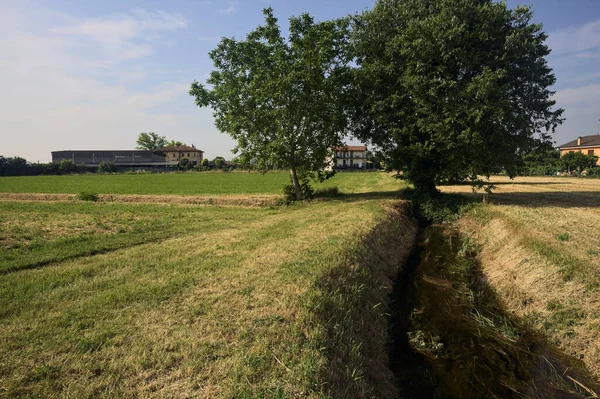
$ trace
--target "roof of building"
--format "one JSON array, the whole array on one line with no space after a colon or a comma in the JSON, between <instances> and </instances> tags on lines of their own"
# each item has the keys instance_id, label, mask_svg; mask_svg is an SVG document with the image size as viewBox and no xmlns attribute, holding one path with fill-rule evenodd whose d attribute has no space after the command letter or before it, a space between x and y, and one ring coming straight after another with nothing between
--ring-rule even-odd
<instances>
[{"instance_id":1,"label":"roof of building","mask_svg":"<svg viewBox=\"0 0 600 399\"><path fill-rule=\"evenodd\" d=\"M153 151L134 149L136 150L109 150L103 149L101 150L63 150L53 151L50 153L70 152L74 153L95 152L103 152L122 153L149 153Z\"/></svg>"},{"instance_id":2,"label":"roof of building","mask_svg":"<svg viewBox=\"0 0 600 399\"><path fill-rule=\"evenodd\" d=\"M194 147L186 146L166 146L168 147L163 147L159 149L157 149L157 151L168 152L204 152Z\"/></svg>"},{"instance_id":3,"label":"roof of building","mask_svg":"<svg viewBox=\"0 0 600 399\"><path fill-rule=\"evenodd\" d=\"M559 148L583 147L596 146L600 146L600 134L595 134L597 135L583 136L579 138L581 138L581 142L578 146L578 139L573 140L558 147Z\"/></svg>"},{"instance_id":4,"label":"roof of building","mask_svg":"<svg viewBox=\"0 0 600 399\"><path fill-rule=\"evenodd\" d=\"M336 147L335 150L348 151L366 151L366 146L344 146L340 147Z\"/></svg>"}]
</instances>

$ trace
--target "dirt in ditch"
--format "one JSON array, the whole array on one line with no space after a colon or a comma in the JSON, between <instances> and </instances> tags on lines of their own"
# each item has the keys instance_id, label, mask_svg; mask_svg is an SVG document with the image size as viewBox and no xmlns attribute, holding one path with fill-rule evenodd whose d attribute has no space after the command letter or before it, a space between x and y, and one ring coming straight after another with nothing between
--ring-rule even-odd
<instances>
[{"instance_id":1,"label":"dirt in ditch","mask_svg":"<svg viewBox=\"0 0 600 399\"><path fill-rule=\"evenodd\" d=\"M461 235L450 225L435 225L422 229L419 243L396 282L392 298L389 333L390 337L390 366L394 373L403 398L595 398L600 391L599 383L585 369L581 362L562 353L548 344L544 338L530 330L517 318L503 309L501 300L487 284L478 261L478 247L473 239Z\"/></svg>"}]
</instances>

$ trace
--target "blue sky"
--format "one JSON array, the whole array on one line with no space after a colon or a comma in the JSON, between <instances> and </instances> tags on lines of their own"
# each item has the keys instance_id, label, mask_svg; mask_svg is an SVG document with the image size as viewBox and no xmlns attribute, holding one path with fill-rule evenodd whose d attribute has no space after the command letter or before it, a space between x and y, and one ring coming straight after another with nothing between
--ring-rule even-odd
<instances>
[{"instance_id":1,"label":"blue sky","mask_svg":"<svg viewBox=\"0 0 600 399\"><path fill-rule=\"evenodd\" d=\"M104 0L87 1L71 0L0 0L0 155L13 156L20 155L32 161L48 161L52 150L97 148L102 149L134 148L137 133L151 131L201 147L209 158L219 155L229 158L234 144L229 137L215 130L210 110L197 108L187 93L191 81L205 79L213 66L207 54L223 36L242 38L262 21L262 8L271 5L283 26L289 16L309 12L320 20L346 15L373 6L373 0L310 0L302 1L280 0L174 0L170 1ZM553 50L549 60L557 75L556 100L566 111L566 120L554 138L560 144L581 135L595 134L600 112L600 0L549 0L525 1L509 0L508 5L533 4L536 22L541 22L549 36L548 44Z\"/></svg>"}]
</instances>

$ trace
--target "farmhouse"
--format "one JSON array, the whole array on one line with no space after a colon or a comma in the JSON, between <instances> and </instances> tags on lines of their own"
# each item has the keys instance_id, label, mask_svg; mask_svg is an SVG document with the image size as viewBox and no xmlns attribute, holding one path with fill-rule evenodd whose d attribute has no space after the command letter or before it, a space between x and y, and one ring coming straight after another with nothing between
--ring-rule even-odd
<instances>
[{"instance_id":1,"label":"farmhouse","mask_svg":"<svg viewBox=\"0 0 600 399\"><path fill-rule=\"evenodd\" d=\"M367 149L366 146L345 146L333 148L335 152L334 157L334 165L336 169L365 169L367 165L366 161L367 161L366 153Z\"/></svg>"},{"instance_id":2,"label":"farmhouse","mask_svg":"<svg viewBox=\"0 0 600 399\"><path fill-rule=\"evenodd\" d=\"M159 151L165 154L167 161L178 161L182 159L187 158L194 165L200 164L203 158L203 151L196 149L195 146L172 146L168 147L162 147Z\"/></svg>"},{"instance_id":3,"label":"farmhouse","mask_svg":"<svg viewBox=\"0 0 600 399\"><path fill-rule=\"evenodd\" d=\"M562 156L570 152L582 152L587 155L591 155L600 156L600 133L595 135L585 136L581 137L581 136L576 139L562 145L558 147L560 151L560 155ZM597 164L600 166L600 157Z\"/></svg>"},{"instance_id":4,"label":"farmhouse","mask_svg":"<svg viewBox=\"0 0 600 399\"><path fill-rule=\"evenodd\" d=\"M97 166L102 162L109 162L124 167L156 167L177 166L182 159L187 158L193 164L198 164L202 161L203 155L203 151L199 150L194 147L182 146L176 147L165 147L151 151L145 150L65 150L52 152L52 162L58 162L65 160L71 160L76 163L80 163L90 166Z\"/></svg>"}]
</instances>

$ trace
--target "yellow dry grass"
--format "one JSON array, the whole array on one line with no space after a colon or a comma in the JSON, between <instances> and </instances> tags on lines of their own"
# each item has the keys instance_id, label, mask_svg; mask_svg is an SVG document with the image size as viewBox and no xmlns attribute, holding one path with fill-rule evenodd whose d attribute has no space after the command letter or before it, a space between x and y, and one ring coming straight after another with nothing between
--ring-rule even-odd
<instances>
[{"instance_id":1,"label":"yellow dry grass","mask_svg":"<svg viewBox=\"0 0 600 399\"><path fill-rule=\"evenodd\" d=\"M99 202L136 203L195 205L243 206L263 206L276 205L280 196L274 195L230 195L198 196L162 195L142 195L120 194L99 195ZM62 202L78 201L77 195L71 194L54 194L32 193L0 193L0 201L39 201Z\"/></svg>"},{"instance_id":2,"label":"yellow dry grass","mask_svg":"<svg viewBox=\"0 0 600 399\"><path fill-rule=\"evenodd\" d=\"M505 302L507 308L546 336L567 353L582 360L591 372L600 377L600 179L556 178L517 178L512 183L509 179L493 177L492 181L498 187L492 196L490 205L463 218L459 224L462 230L475 236L482 245L481 260L484 273L490 284ZM464 193L471 196L469 186L450 186L442 188L444 192Z\"/></svg>"}]
</instances>

